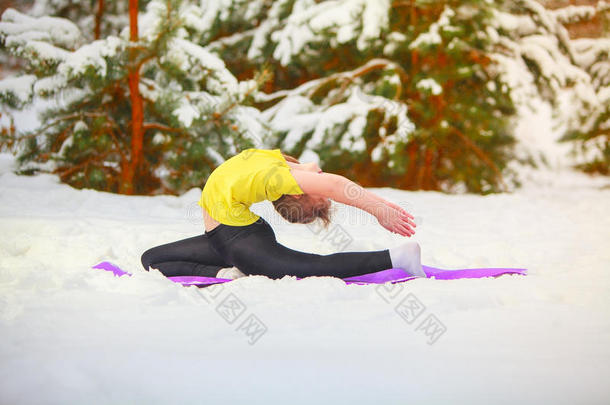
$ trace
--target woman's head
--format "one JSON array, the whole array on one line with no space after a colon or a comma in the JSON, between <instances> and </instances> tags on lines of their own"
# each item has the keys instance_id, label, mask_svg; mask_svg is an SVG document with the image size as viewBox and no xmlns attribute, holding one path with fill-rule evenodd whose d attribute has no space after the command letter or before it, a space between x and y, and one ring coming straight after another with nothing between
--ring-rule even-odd
<instances>
[{"instance_id":1,"label":"woman's head","mask_svg":"<svg viewBox=\"0 0 610 405\"><path fill-rule=\"evenodd\" d=\"M276 210L283 218L292 223L300 223L305 224L310 223L318 219L321 220L325 229L330 223L330 214L331 200L322 196L308 194L296 195L285 195L272 202ZM319 171L319 167L314 163L309 164L303 164L303 170ZM289 155L283 154L284 158L289 162L300 164L297 159Z\"/></svg>"}]
</instances>

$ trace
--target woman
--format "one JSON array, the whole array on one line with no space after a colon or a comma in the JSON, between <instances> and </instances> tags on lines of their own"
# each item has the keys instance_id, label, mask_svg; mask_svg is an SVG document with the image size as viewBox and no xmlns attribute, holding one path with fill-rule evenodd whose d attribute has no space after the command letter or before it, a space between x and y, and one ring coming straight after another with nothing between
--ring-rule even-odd
<instances>
[{"instance_id":1,"label":"woman","mask_svg":"<svg viewBox=\"0 0 610 405\"><path fill-rule=\"evenodd\" d=\"M324 172L314 163L301 163L277 149L270 150L250 148L224 162L214 170L207 180L198 203L202 208L205 226L205 234L155 247L144 252L141 259L146 270L153 266L167 276L222 276L218 271L236 267L244 275L264 275L274 279L289 275L300 277L315 276L333 276L343 278L399 267L412 275L425 277L420 260L420 246L414 241L390 249L362 252L345 252L323 255L297 251L279 244L271 227L264 219L249 210L251 204L265 200L271 200L277 212L289 222L306 224L316 220L322 221L325 227L330 223L329 210L332 200L359 208L375 216L382 226L392 232L409 237L414 234L413 217L400 207L366 190L343 176Z\"/></svg>"}]
</instances>

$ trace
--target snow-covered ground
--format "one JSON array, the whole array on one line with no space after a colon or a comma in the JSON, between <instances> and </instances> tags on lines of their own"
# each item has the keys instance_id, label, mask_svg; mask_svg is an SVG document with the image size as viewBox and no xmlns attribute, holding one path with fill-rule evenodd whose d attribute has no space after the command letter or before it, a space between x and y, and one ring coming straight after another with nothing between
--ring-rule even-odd
<instances>
[{"instance_id":1,"label":"snow-covered ground","mask_svg":"<svg viewBox=\"0 0 610 405\"><path fill-rule=\"evenodd\" d=\"M201 189L196 188L181 196L123 196L62 186L54 176L19 177L11 173L13 157L0 153L0 404L218 403L271 403L432 404L440 403L521 404L606 404L610 402L610 243L610 191L608 178L591 178L568 169L560 147L544 141L552 131L544 110L525 115L518 130L523 144L548 151L552 167L523 173L526 184L515 193L483 196L404 191L386 188L371 189L390 200L402 205L422 220L413 238L422 245L423 264L446 268L477 267L516 267L529 269L529 275L449 281L419 279L388 289L372 286L345 285L341 280L327 277L272 280L259 276L242 278L216 288L200 289L173 284L156 271L144 272L139 257L147 248L204 232L197 202ZM335 218L345 236L354 239L344 250L377 250L395 246L406 239L386 231L371 217L350 207L336 205ZM275 214L269 202L252 206L273 225L280 242L292 248L325 254L339 249L326 230L316 234L307 225L290 225ZM134 277L119 277L90 267L107 259L134 273ZM228 302L237 303L236 312L227 312ZM405 303L420 303L406 310ZM526 136L534 129L539 136Z\"/></svg>"}]
</instances>

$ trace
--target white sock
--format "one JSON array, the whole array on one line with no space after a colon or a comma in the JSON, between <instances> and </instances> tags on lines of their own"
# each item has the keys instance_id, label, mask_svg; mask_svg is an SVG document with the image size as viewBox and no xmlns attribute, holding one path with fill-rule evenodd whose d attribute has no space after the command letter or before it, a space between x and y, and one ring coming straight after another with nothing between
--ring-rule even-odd
<instances>
[{"instance_id":1,"label":"white sock","mask_svg":"<svg viewBox=\"0 0 610 405\"><path fill-rule=\"evenodd\" d=\"M396 247L388 249L389 251L393 269L394 268L399 268L404 270L411 275L421 277L427 277L421 266L421 249L418 243L414 241L410 241Z\"/></svg>"},{"instance_id":2,"label":"white sock","mask_svg":"<svg viewBox=\"0 0 610 405\"><path fill-rule=\"evenodd\" d=\"M234 279L246 276L245 274L240 271L237 267L226 267L228 268L223 268L219 270L216 276L218 278L230 279Z\"/></svg>"}]
</instances>

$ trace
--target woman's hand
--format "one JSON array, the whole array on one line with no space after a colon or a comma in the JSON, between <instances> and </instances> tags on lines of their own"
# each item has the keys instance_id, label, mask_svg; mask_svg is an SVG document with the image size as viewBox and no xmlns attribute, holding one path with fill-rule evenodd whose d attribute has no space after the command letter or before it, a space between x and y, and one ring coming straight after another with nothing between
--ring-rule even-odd
<instances>
[{"instance_id":1,"label":"woman's hand","mask_svg":"<svg viewBox=\"0 0 610 405\"><path fill-rule=\"evenodd\" d=\"M394 233L410 237L416 232L412 229L417 226L413 221L414 217L399 206L388 201L381 200L378 207L376 207L375 216L381 226Z\"/></svg>"}]
</instances>

